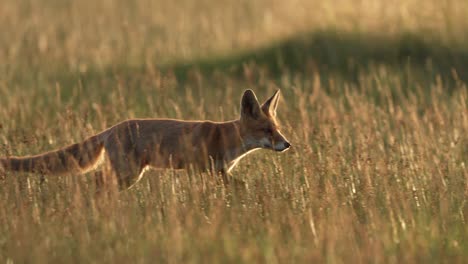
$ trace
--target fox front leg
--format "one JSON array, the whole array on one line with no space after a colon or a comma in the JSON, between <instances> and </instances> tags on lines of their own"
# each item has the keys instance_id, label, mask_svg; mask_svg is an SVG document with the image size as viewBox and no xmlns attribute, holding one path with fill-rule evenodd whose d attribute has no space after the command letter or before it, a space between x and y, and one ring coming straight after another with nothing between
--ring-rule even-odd
<instances>
[{"instance_id":1,"label":"fox front leg","mask_svg":"<svg viewBox=\"0 0 468 264\"><path fill-rule=\"evenodd\" d=\"M245 188L246 186L246 182L242 180L236 178L229 175L227 171L224 169L223 169L219 171L219 174L221 174L224 186L227 187L230 185L232 185L235 187L240 187Z\"/></svg>"},{"instance_id":2,"label":"fox front leg","mask_svg":"<svg viewBox=\"0 0 468 264\"><path fill-rule=\"evenodd\" d=\"M228 186L229 184L229 176L226 170L224 169L220 169L222 170L219 170L217 174L218 174L218 176L220 175L223 182L224 186Z\"/></svg>"}]
</instances>

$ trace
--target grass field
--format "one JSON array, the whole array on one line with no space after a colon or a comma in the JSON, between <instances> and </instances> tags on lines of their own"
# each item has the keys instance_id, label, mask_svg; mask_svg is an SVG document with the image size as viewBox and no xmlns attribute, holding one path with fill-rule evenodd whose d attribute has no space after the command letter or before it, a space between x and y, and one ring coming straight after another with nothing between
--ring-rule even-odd
<instances>
[{"instance_id":1,"label":"grass field","mask_svg":"<svg viewBox=\"0 0 468 264\"><path fill-rule=\"evenodd\" d=\"M168 1L149 0L125 1L2 0L0 17L0 156L35 154L77 142L118 122L132 117L162 117L192 119L228 120L238 117L240 97L245 88L254 89L262 101L279 87L283 94L278 111L283 132L294 146L290 151L280 154L262 150L248 156L233 171L233 175L248 182L247 190L226 189L207 176L173 171L150 171L133 189L104 199L95 197L93 174L49 177L9 173L0 178L0 263L466 263L468 259L468 48L468 2L463 0L429 1L404 0L382 1L360 0L312 1L308 0Z\"/></svg>"}]
</instances>

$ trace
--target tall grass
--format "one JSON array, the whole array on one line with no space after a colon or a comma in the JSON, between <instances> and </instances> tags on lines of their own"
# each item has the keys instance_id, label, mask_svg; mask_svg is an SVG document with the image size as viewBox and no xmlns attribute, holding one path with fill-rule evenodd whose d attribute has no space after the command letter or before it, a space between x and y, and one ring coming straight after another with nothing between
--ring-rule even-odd
<instances>
[{"instance_id":1,"label":"tall grass","mask_svg":"<svg viewBox=\"0 0 468 264\"><path fill-rule=\"evenodd\" d=\"M241 190L219 186L210 176L177 171L151 171L131 190L110 197L96 197L93 174L46 177L8 173L0 179L0 261L9 263L118 262L193 262L344 263L355 262L464 263L468 258L468 135L468 90L461 69L468 69L466 38L468 4L463 1L425 1L399 0L389 3L370 1L170 1L46 1L6 0L0 9L0 116L0 155L29 155L77 142L122 120L134 117L168 117L172 118L226 120L238 117L240 96L245 88L253 88L262 100L279 87L283 93L278 112L283 132L295 147L285 153L259 151L245 158L233 171L233 176L246 180L249 188ZM297 41L295 36L316 33L326 36ZM371 35L380 37L384 42L369 42ZM328 37L328 33L338 37L339 42ZM352 42L343 35L355 36Z\"/></svg>"}]
</instances>

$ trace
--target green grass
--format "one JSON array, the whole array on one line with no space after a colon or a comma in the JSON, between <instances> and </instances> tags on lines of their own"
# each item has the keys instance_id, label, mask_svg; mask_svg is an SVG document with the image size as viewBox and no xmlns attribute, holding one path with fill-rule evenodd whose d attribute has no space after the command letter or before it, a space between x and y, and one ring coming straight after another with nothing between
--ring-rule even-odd
<instances>
[{"instance_id":1,"label":"green grass","mask_svg":"<svg viewBox=\"0 0 468 264\"><path fill-rule=\"evenodd\" d=\"M0 181L0 261L10 263L118 263L122 262L261 263L376 263L465 263L468 258L468 152L467 25L468 5L465 1L432 1L400 0L389 3L370 1L235 1L160 1L144 0L133 3L126 1L20 1L6 0L0 12L0 155L26 155L38 153L79 141L127 118L141 117L226 120L238 117L240 97L245 88L254 89L261 100L280 87L283 94L278 111L283 132L294 146L289 152L279 153L262 150L248 156L233 171L233 176L247 180L249 187L243 191L219 186L207 175L169 171L151 171L131 190L109 197L94 197L94 174L53 176L42 179L37 175L7 173Z\"/></svg>"}]
</instances>

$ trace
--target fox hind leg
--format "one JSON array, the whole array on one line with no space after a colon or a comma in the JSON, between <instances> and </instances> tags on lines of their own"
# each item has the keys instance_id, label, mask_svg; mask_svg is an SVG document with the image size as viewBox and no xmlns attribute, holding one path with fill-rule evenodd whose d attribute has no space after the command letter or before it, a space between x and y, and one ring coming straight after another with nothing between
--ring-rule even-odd
<instances>
[{"instance_id":1,"label":"fox hind leg","mask_svg":"<svg viewBox=\"0 0 468 264\"><path fill-rule=\"evenodd\" d=\"M142 168L135 169L137 168L131 169L127 167L128 168L123 168L119 170L119 171L115 173L117 178L119 189L122 190L128 189L130 188L139 181L143 172Z\"/></svg>"},{"instance_id":2,"label":"fox hind leg","mask_svg":"<svg viewBox=\"0 0 468 264\"><path fill-rule=\"evenodd\" d=\"M129 188L134 185L138 181L141 176L144 167L140 166L135 162L129 160L135 160L128 157L118 153L107 152L106 154L104 165L101 170L95 171L94 174L96 190L97 193L103 192L105 190L112 190L119 191L125 190Z\"/></svg>"},{"instance_id":3,"label":"fox hind leg","mask_svg":"<svg viewBox=\"0 0 468 264\"><path fill-rule=\"evenodd\" d=\"M133 155L126 156L119 153L109 155L110 170L112 175L117 182L119 190L123 190L128 189L138 182L141 177L144 170L145 166L142 166L141 162L136 159Z\"/></svg>"}]
</instances>

